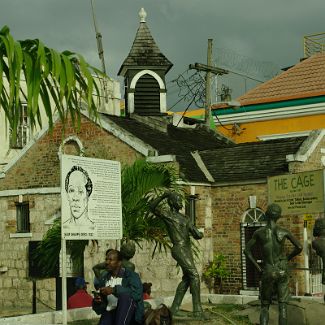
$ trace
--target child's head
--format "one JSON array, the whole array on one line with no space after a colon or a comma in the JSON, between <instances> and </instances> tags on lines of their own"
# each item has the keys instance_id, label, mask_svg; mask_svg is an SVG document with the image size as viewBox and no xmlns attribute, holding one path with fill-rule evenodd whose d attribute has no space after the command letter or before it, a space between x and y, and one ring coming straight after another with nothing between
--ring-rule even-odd
<instances>
[{"instance_id":1,"label":"child's head","mask_svg":"<svg viewBox=\"0 0 325 325\"><path fill-rule=\"evenodd\" d=\"M147 282L143 283L143 293L146 293L150 295L151 293L151 289L152 283L145 283Z\"/></svg>"}]
</instances>

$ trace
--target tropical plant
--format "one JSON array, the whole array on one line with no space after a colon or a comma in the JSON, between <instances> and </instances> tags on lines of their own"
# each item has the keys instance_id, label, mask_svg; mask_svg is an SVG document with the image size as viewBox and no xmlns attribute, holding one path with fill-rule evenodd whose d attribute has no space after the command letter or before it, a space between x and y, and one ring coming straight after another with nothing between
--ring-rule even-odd
<instances>
[{"instance_id":1,"label":"tropical plant","mask_svg":"<svg viewBox=\"0 0 325 325\"><path fill-rule=\"evenodd\" d=\"M131 240L135 242L139 245L142 241L154 242L160 248L169 246L163 221L152 214L151 215L148 203L160 194L164 189L168 188L180 192L182 191L177 184L177 176L176 172L172 166L155 164L149 163L144 160L137 160L133 165L124 167L122 171L122 203L123 225L123 241Z\"/></svg>"},{"instance_id":2,"label":"tropical plant","mask_svg":"<svg viewBox=\"0 0 325 325\"><path fill-rule=\"evenodd\" d=\"M207 285L210 290L212 289L216 290L216 289L220 292L218 293L223 293L223 279L229 276L230 274L226 266L226 259L224 255L222 254L216 253L213 258L213 260L208 263L203 272L203 278Z\"/></svg>"},{"instance_id":3,"label":"tropical plant","mask_svg":"<svg viewBox=\"0 0 325 325\"><path fill-rule=\"evenodd\" d=\"M53 126L53 116L56 111L65 126L66 120L70 117L73 125L80 125L80 100L85 102L91 117L97 117L97 111L93 95L93 91L99 96L99 90L93 77L92 73L101 74L98 70L88 65L81 55L68 51L60 53L45 46L39 39L17 41L13 38L8 27L4 26L0 31L0 106L4 111L8 123L12 131L13 141L17 135L17 129L22 113L22 102L27 102L27 113L32 127L38 125L42 127L42 123L39 104L39 100L43 103L50 130Z\"/></svg>"},{"instance_id":4,"label":"tropical plant","mask_svg":"<svg viewBox=\"0 0 325 325\"><path fill-rule=\"evenodd\" d=\"M34 254L34 258L38 260L38 264L41 268L44 275L50 275L55 273L58 268L60 251L61 249L61 218L55 219L53 224L44 235L42 240L38 246ZM74 266L77 270L83 262L83 252L88 242L87 240L78 240L72 241L67 240L67 251L74 262Z\"/></svg>"},{"instance_id":5,"label":"tropical plant","mask_svg":"<svg viewBox=\"0 0 325 325\"><path fill-rule=\"evenodd\" d=\"M149 212L149 200L153 199L167 188L180 192L181 190L177 184L177 174L173 166L153 164L142 160L137 160L133 165L124 167L121 175L122 199L123 236L122 243L130 241L134 242L141 247L141 242L145 241L155 243L153 254L157 250L166 249L170 246L163 222ZM53 274L58 262L61 246L61 220L59 217L45 234L36 251L36 257L39 261L39 264L45 274ZM84 248L89 243L86 240L82 241L77 240L73 241L67 241L67 249L74 263L78 264L82 261Z\"/></svg>"}]
</instances>

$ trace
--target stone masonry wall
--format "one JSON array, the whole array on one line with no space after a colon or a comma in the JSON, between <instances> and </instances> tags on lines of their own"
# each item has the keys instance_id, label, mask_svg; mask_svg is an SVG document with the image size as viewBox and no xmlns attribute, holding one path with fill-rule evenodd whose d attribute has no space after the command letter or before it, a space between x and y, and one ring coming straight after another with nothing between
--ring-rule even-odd
<instances>
[{"instance_id":1,"label":"stone masonry wall","mask_svg":"<svg viewBox=\"0 0 325 325\"><path fill-rule=\"evenodd\" d=\"M250 185L222 187L214 187L212 191L213 229L212 227L213 239L213 249L214 253L223 254L226 258L227 269L232 273L229 278L225 279L223 286L224 292L238 294L240 289L242 289L242 281L240 229L240 225L243 214L249 207L248 197L254 194L257 198L257 207L265 210L267 205L266 184L258 184L256 185Z\"/></svg>"},{"instance_id":2,"label":"stone masonry wall","mask_svg":"<svg viewBox=\"0 0 325 325\"><path fill-rule=\"evenodd\" d=\"M2 240L0 246L0 267L7 267L7 271L0 273L0 308L13 307L28 307L32 308L32 282L28 275L28 242L31 240L41 240L49 225L45 225L45 221L50 219L60 206L60 200L59 195L35 195L31 196L27 195L23 196L23 201L30 201L30 231L31 237L22 238L18 237L10 238L10 235L16 235L16 215L15 202L18 202L18 196L4 197L0 198L0 230L2 234ZM55 309L55 283L54 279L45 279L43 280L37 280L37 291L36 295L38 300L45 303Z\"/></svg>"}]
</instances>

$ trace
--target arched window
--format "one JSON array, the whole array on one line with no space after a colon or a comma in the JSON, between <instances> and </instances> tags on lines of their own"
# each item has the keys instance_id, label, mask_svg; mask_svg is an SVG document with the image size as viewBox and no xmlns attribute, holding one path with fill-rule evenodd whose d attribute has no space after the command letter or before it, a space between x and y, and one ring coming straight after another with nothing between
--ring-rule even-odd
<instances>
[{"instance_id":1,"label":"arched window","mask_svg":"<svg viewBox=\"0 0 325 325\"><path fill-rule=\"evenodd\" d=\"M58 153L59 155L62 154L73 155L80 156L84 156L84 148L82 143L78 137L74 136L70 136L65 139L64 140L62 144L60 145Z\"/></svg>"},{"instance_id":2,"label":"arched window","mask_svg":"<svg viewBox=\"0 0 325 325\"><path fill-rule=\"evenodd\" d=\"M242 218L242 223L248 225L255 224L255 226L260 226L256 224L265 224L265 215L264 211L258 208L251 208L247 210L246 210L243 215Z\"/></svg>"}]
</instances>

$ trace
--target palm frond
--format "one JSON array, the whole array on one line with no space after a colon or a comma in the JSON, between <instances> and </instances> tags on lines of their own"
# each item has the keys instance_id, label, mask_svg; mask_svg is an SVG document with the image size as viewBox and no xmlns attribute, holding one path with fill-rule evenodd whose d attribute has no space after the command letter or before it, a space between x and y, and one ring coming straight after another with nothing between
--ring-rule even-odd
<instances>
[{"instance_id":1,"label":"palm frond","mask_svg":"<svg viewBox=\"0 0 325 325\"><path fill-rule=\"evenodd\" d=\"M170 245L169 239L166 235L165 225L162 220L151 214L148 203L150 199L154 198L167 188L180 192L181 190L177 183L177 172L173 166L149 163L144 160L137 160L133 165L125 167L122 171L122 201L123 223L123 235L125 240L134 240L138 245L142 241L146 241L154 243L159 251L163 249L167 249Z\"/></svg>"},{"instance_id":2,"label":"palm frond","mask_svg":"<svg viewBox=\"0 0 325 325\"><path fill-rule=\"evenodd\" d=\"M38 266L42 269L42 273L49 276L49 275L53 274L58 267L61 247L61 218L56 218L54 223L47 231L44 236L42 240L35 251L34 255L38 260Z\"/></svg>"},{"instance_id":3,"label":"palm frond","mask_svg":"<svg viewBox=\"0 0 325 325\"><path fill-rule=\"evenodd\" d=\"M41 100L51 129L53 125L53 112L56 108L63 125L69 116L74 124L80 117L80 100L86 102L90 116L97 118L97 110L93 91L99 100L99 90L92 74L98 75L100 72L86 63L82 56L68 51L60 53L46 46L38 39L31 40L15 41L8 27L4 26L0 31L0 105L4 111L6 118L12 131L12 135L14 142L17 135L17 129L22 113L22 101L27 101L28 114L32 129L37 125L42 126L39 102ZM27 94L21 84L22 75L25 79Z\"/></svg>"},{"instance_id":4,"label":"palm frond","mask_svg":"<svg viewBox=\"0 0 325 325\"><path fill-rule=\"evenodd\" d=\"M52 225L45 234L42 240L34 253L38 260L38 265L42 270L42 274L49 276L55 273L59 266L59 262L61 247L61 218L57 218ZM66 242L67 248L67 252L70 256L73 261L74 261L73 265L75 269L79 269L83 262L83 256L84 250L89 241L85 240L81 240L71 241L71 240Z\"/></svg>"}]
</instances>

